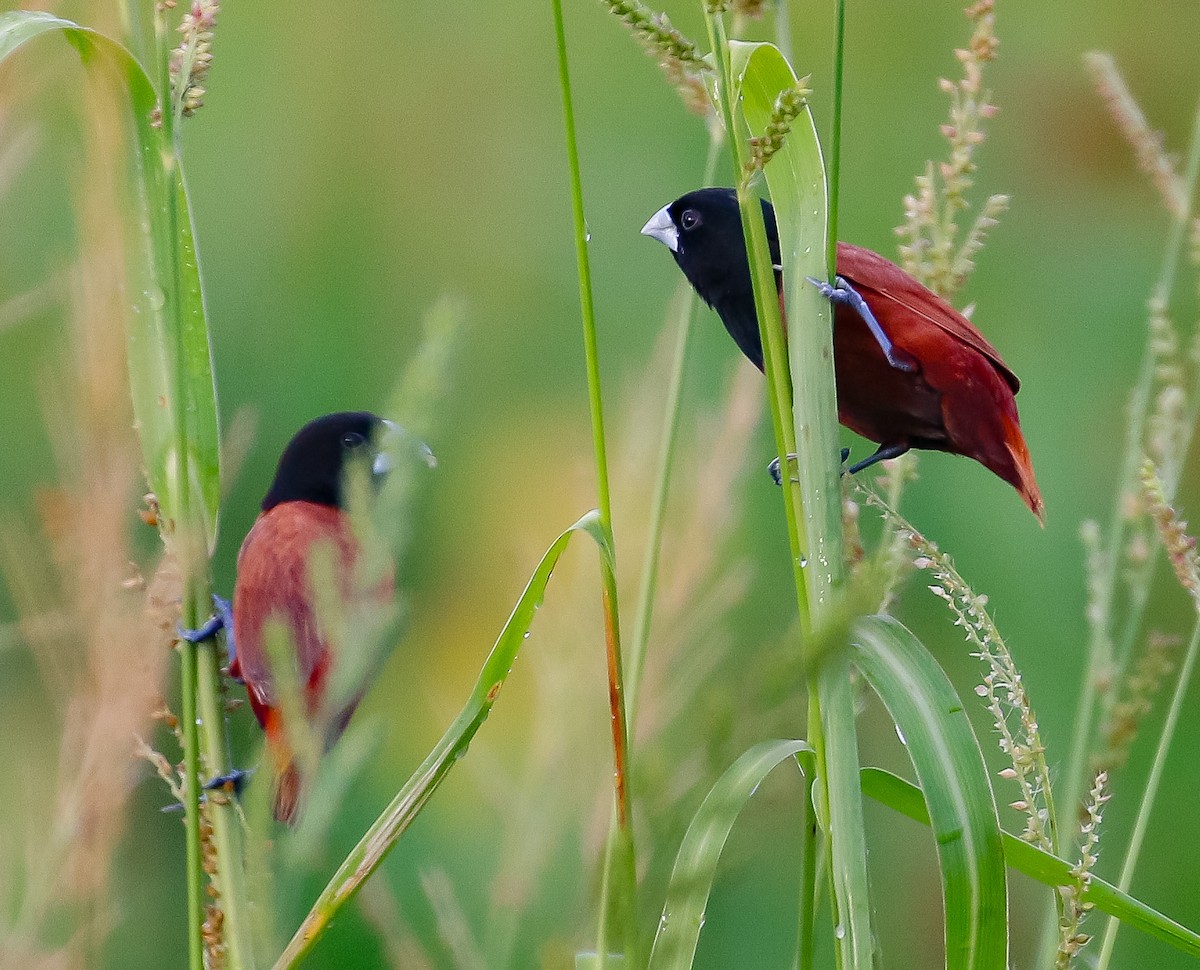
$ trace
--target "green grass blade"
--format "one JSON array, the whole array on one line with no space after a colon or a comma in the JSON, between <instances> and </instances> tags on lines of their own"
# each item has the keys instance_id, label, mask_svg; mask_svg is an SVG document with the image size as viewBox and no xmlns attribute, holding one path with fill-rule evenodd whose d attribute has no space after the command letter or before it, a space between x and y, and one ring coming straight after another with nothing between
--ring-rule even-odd
<instances>
[{"instance_id":1,"label":"green grass blade","mask_svg":"<svg viewBox=\"0 0 1200 970\"><path fill-rule=\"evenodd\" d=\"M132 253L127 265L130 308L128 346L131 387L149 483L168 521L181 516L175 473L175 363L166 351L175 344L169 337L176 314L170 300L178 298L185 385L180 390L188 423L188 484L202 495L206 535L210 546L215 539L219 486L219 436L209 340L186 191L180 175L169 176L164 166L162 135L150 122L157 100L150 78L128 50L110 38L67 20L31 10L0 13L0 62L29 41L46 34L61 33L77 49L88 68L100 67L112 72L125 89L134 142L134 201L137 216L129 220ZM164 189L171 177L175 177L175 212L159 202L172 194ZM178 278L171 254L177 244L182 252Z\"/></svg>"},{"instance_id":2,"label":"green grass blade","mask_svg":"<svg viewBox=\"0 0 1200 970\"><path fill-rule=\"evenodd\" d=\"M27 42L37 37L51 32L65 30L81 30L77 24L57 17L52 14L34 11L11 11L0 14L0 62Z\"/></svg>"},{"instance_id":3,"label":"green grass blade","mask_svg":"<svg viewBox=\"0 0 1200 970\"><path fill-rule=\"evenodd\" d=\"M1093 904L1099 910L1193 957L1200 957L1200 934L1185 927L1093 874L1083 895L1084 900ZM1077 882L1071 874L1072 865L1004 831L1002 839L1006 865L1047 886L1074 886ZM864 768L862 772L863 793L872 799L922 824L929 825L929 815L920 789L889 772L875 768Z\"/></svg>"},{"instance_id":4,"label":"green grass blade","mask_svg":"<svg viewBox=\"0 0 1200 970\"><path fill-rule=\"evenodd\" d=\"M188 203L174 143L151 120L158 99L152 82L136 58L124 46L90 29L43 12L17 11L0 14L0 62L33 39L59 33L76 49L90 75L112 83L123 96L129 135L128 215L122 227L126 238L127 350L131 394L148 482L158 501L163 535L179 559L184 588L182 611L184 624L195 627L210 606L206 562L215 541L219 494L219 431L208 334ZM181 671L184 762L188 778L186 812L190 966L199 968L203 961L202 921L204 900L196 781L201 759L201 732L207 771L217 774L227 771L223 700L219 691L219 656L213 645L207 644L182 652ZM221 862L213 878L220 897L228 961L233 968L254 966L241 904L244 899L239 831L232 805L213 809L213 836Z\"/></svg>"},{"instance_id":5,"label":"green grass blade","mask_svg":"<svg viewBox=\"0 0 1200 970\"><path fill-rule=\"evenodd\" d=\"M854 663L884 703L903 738L917 774L932 823L942 875L947 967L1004 970L1008 964L1006 869L997 810L982 753L958 695L933 656L910 631L891 617L873 616L857 622L850 638L856 649Z\"/></svg>"},{"instance_id":6,"label":"green grass blade","mask_svg":"<svg viewBox=\"0 0 1200 970\"><path fill-rule=\"evenodd\" d=\"M807 649L835 611L835 588L842 582L843 560L839 475L840 466L830 307L805 277L826 277L826 182L822 154L807 104L792 121L788 135L763 169L780 234L787 330L788 373L777 372L784 358L776 343L781 334L773 285L758 303L772 393L782 400L772 408L790 416L779 440L781 455L797 451L795 494L787 496L796 570ZM845 656L825 663L810 681L813 714L809 728L819 764L819 799L830 836L830 861L837 926L835 936L842 966L863 969L873 966L873 941L856 729ZM761 135L768 125L779 93L800 86L788 61L774 44L734 42L729 43L731 85L750 135ZM751 250L763 242L756 223L748 235Z\"/></svg>"},{"instance_id":7,"label":"green grass blade","mask_svg":"<svg viewBox=\"0 0 1200 970\"><path fill-rule=\"evenodd\" d=\"M204 529L210 555L216 541L220 490L220 431L211 346L189 199L182 170L177 165L174 191L177 209L177 231L175 237L179 250L180 277L178 283L179 312L183 386L180 390L186 412L189 482L189 490L199 494L199 506L204 515ZM151 231L158 247L163 244L163 228L151 218Z\"/></svg>"},{"instance_id":8,"label":"green grass blade","mask_svg":"<svg viewBox=\"0 0 1200 970\"><path fill-rule=\"evenodd\" d=\"M515 661L558 560L576 532L584 532L594 539L604 560L611 563L613 544L596 511L591 511L563 532L544 554L497 639L460 714L339 867L277 961L274 970L295 967L317 942L341 907L353 897L401 837L459 758L463 757L477 731L483 725Z\"/></svg>"},{"instance_id":9,"label":"green grass blade","mask_svg":"<svg viewBox=\"0 0 1200 970\"><path fill-rule=\"evenodd\" d=\"M840 452L832 351L832 322L829 304L805 277L825 278L826 188L823 158L810 111L806 104L792 123L790 131L763 171L779 227L786 316L791 323L787 333L795 443L802 443L803 454L797 466L804 521L803 535L830 544L841 535L839 484ZM730 41L730 66L744 118L752 134L760 134L766 128L779 93L799 84L793 69L774 44ZM836 548L802 548L811 568L805 569L811 603L829 602L830 589L840 578L842 557L839 538Z\"/></svg>"},{"instance_id":10,"label":"green grass blade","mask_svg":"<svg viewBox=\"0 0 1200 970\"><path fill-rule=\"evenodd\" d=\"M721 852L742 809L766 776L784 760L813 753L807 742L796 740L773 740L759 743L744 753L717 781L692 819L677 854L649 963L650 970L687 970L691 967Z\"/></svg>"}]
</instances>

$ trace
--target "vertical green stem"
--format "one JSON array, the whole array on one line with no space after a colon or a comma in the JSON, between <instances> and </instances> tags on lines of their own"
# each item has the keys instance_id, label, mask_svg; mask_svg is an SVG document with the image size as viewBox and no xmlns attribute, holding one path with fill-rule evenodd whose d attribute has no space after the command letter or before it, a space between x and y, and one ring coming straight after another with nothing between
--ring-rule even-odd
<instances>
[{"instance_id":1,"label":"vertical green stem","mask_svg":"<svg viewBox=\"0 0 1200 970\"><path fill-rule=\"evenodd\" d=\"M122 35L126 46L144 66L147 61L146 40L144 29L144 5L133 0L121 0L119 7L119 13Z\"/></svg>"},{"instance_id":2,"label":"vertical green stem","mask_svg":"<svg viewBox=\"0 0 1200 970\"><path fill-rule=\"evenodd\" d=\"M170 356L175 371L170 400L174 437L174 484L178 511L169 540L178 560L182 585L181 622L195 629L209 613L211 591L208 570L208 546L202 496L192 479L192 444L187 401L188 367L185 344L184 276L185 238L191 239L191 226L179 165L178 113L173 108L169 63L170 37L166 20L166 8L156 6L154 24L161 125L155 147L162 167L161 196L150 202L163 207L167 218L166 245L156 250L157 274L163 285L164 317L169 323ZM224 702L221 691L220 656L215 642L196 645L185 642L181 643L181 702L185 772L185 813L189 930L189 966L199 970L204 962L205 879L200 831L199 789L204 772L223 775L228 768ZM212 798L207 807L216 855L216 871L211 875L222 914L222 934L227 964L236 970L255 966L245 913L246 894L239 823L234 807Z\"/></svg>"},{"instance_id":3,"label":"vertical green stem","mask_svg":"<svg viewBox=\"0 0 1200 970\"><path fill-rule=\"evenodd\" d=\"M564 24L560 0L552 0L555 23L559 75L563 106L565 135L570 181L574 236L586 363L589 403L593 433L594 458L597 472L598 504L602 522L611 528L611 510L609 482L593 294L588 253L588 234L585 217Z\"/></svg>"},{"instance_id":4,"label":"vertical green stem","mask_svg":"<svg viewBox=\"0 0 1200 970\"><path fill-rule=\"evenodd\" d=\"M777 446L785 470L788 453L798 453L795 478L785 472L783 494L804 650L813 651L844 574L839 495L836 409L828 316L792 320L788 335L792 353L786 350L778 297L759 201L742 178L737 192L750 265ZM815 753L818 812L829 841L829 874L838 966L855 970L870 970L873 952L853 694L850 687L848 656L840 652L809 666L809 741ZM725 26L719 13L706 4L706 19L718 80L719 98L738 173L745 172L745 132L736 124Z\"/></svg>"},{"instance_id":5,"label":"vertical green stem","mask_svg":"<svg viewBox=\"0 0 1200 970\"><path fill-rule=\"evenodd\" d=\"M775 7L775 41L776 45L790 63L793 58L791 26L789 5L787 0L776 0ZM737 25L735 21L734 27L737 34Z\"/></svg>"},{"instance_id":6,"label":"vertical green stem","mask_svg":"<svg viewBox=\"0 0 1200 970\"><path fill-rule=\"evenodd\" d=\"M817 900L817 860L819 841L819 827L814 808L813 794L814 780L811 772L805 772L805 837L803 843L803 865L801 883L801 905L797 941L797 952L795 964L797 970L813 970L814 947Z\"/></svg>"},{"instance_id":7,"label":"vertical green stem","mask_svg":"<svg viewBox=\"0 0 1200 970\"><path fill-rule=\"evenodd\" d=\"M204 948L202 932L204 917L204 876L200 841L199 771L196 690L198 672L196 651L193 645L185 641L180 641L179 648L181 667L181 732L183 740L185 778L183 788L185 799L185 855L188 923L187 932L189 970L204 970ZM188 614L194 612L185 608L182 622L189 623ZM190 597L186 597L185 604L190 603Z\"/></svg>"},{"instance_id":8,"label":"vertical green stem","mask_svg":"<svg viewBox=\"0 0 1200 970\"><path fill-rule=\"evenodd\" d=\"M635 966L640 961L636 914L636 867L633 839L628 733L614 551L612 555L601 557L604 617L614 763L614 794L616 825L606 847L602 880L606 887L601 899L597 947L599 966L604 968L608 949L607 934L610 911L610 890L624 921L626 949ZM594 306L587 246L587 235L562 4L561 0L551 0L555 30L571 193L578 277L601 526L611 546L613 532ZM615 886L609 877L616 866Z\"/></svg>"},{"instance_id":9,"label":"vertical green stem","mask_svg":"<svg viewBox=\"0 0 1200 970\"><path fill-rule=\"evenodd\" d=\"M791 420L791 385L771 258L760 203L743 178L739 178L737 194L759 318L760 336L764 351L764 373L767 379L774 434L783 472L783 492L793 574L796 585L801 626L806 634L811 628L811 617L805 572L807 540L799 487L790 475L788 455L796 453L795 436ZM720 107L734 158L735 170L744 172L744 138L740 138L730 93L733 81L729 71L727 35L721 14L706 11L709 38L720 83Z\"/></svg>"},{"instance_id":10,"label":"vertical green stem","mask_svg":"<svg viewBox=\"0 0 1200 970\"><path fill-rule=\"evenodd\" d=\"M196 647L185 641L180 641L182 738L185 773L185 856L188 905L188 953L190 970L204 970L204 875L200 830L199 780L200 772L199 737L197 722L197 696L198 664ZM175 181L175 158L172 145L170 111L169 43L165 9L156 4L154 18L156 54L155 63L158 69L160 115L163 125L160 142L164 172L163 189L173 193ZM183 588L181 618L184 625L194 629L199 625L192 580L193 555L191 549L190 522L178 521L174 526L173 542L177 548ZM188 507L187 443L181 384L178 380L172 402L176 435L174 460L180 510L186 514ZM178 319L178 289L178 285L166 287L163 295L168 305L168 319ZM184 372L180 360L182 341L176 328L175 360L177 378ZM176 264L162 267L164 280L177 281ZM152 200L150 204L167 205L172 216L177 212L173 198Z\"/></svg>"},{"instance_id":11,"label":"vertical green stem","mask_svg":"<svg viewBox=\"0 0 1200 970\"><path fill-rule=\"evenodd\" d=\"M828 226L827 255L828 278L831 282L836 274L836 254L838 227L843 82L845 17L845 0L835 0L835 31L833 77L833 97L831 127L830 149L827 159L828 208L827 222Z\"/></svg>"},{"instance_id":12,"label":"vertical green stem","mask_svg":"<svg viewBox=\"0 0 1200 970\"><path fill-rule=\"evenodd\" d=\"M1145 785L1134 828L1129 840L1118 883L1119 890L1126 893L1130 888L1148 826L1149 820L1165 768L1167 757L1184 703L1200 649L1200 621L1196 622L1193 630L1155 753L1153 764ZM1110 962L1120 924L1118 919L1110 917L1107 922L1096 966L1097 970L1107 970Z\"/></svg>"}]
</instances>

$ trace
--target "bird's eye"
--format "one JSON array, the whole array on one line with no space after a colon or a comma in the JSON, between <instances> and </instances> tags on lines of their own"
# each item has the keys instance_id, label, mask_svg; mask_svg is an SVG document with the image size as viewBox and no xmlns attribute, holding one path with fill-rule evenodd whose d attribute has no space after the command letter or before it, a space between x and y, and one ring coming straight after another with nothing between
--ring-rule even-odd
<instances>
[{"instance_id":1,"label":"bird's eye","mask_svg":"<svg viewBox=\"0 0 1200 970\"><path fill-rule=\"evenodd\" d=\"M694 229L701 225L702 220L699 212L693 209L688 209L683 212L680 218L680 224L685 231Z\"/></svg>"},{"instance_id":2,"label":"bird's eye","mask_svg":"<svg viewBox=\"0 0 1200 970\"><path fill-rule=\"evenodd\" d=\"M365 437L361 434L357 432L348 432L343 435L341 440L344 447L351 449L359 447L365 443Z\"/></svg>"}]
</instances>

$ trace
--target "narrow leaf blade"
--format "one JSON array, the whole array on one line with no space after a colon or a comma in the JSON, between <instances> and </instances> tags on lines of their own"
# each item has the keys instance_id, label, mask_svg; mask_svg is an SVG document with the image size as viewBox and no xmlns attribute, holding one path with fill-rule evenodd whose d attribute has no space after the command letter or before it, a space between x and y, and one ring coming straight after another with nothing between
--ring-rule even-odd
<instances>
[{"instance_id":1,"label":"narrow leaf blade","mask_svg":"<svg viewBox=\"0 0 1200 970\"><path fill-rule=\"evenodd\" d=\"M1200 957L1200 934L1185 927L1098 877L1093 876L1083 896L1085 900L1094 903L1097 909L1194 957ZM1006 832L1001 832L1007 866L1049 887L1074 885L1069 863ZM863 768L862 773L863 791L867 796L924 825L929 825L929 816L920 789L889 772L876 768Z\"/></svg>"},{"instance_id":2,"label":"narrow leaf blade","mask_svg":"<svg viewBox=\"0 0 1200 970\"><path fill-rule=\"evenodd\" d=\"M991 786L980 748L957 693L932 655L910 631L891 617L875 616L858 621L851 636L856 649L854 662L888 710L902 736L918 777L934 832L942 875L947 967L980 970L1004 970L1008 964L1006 871L999 822Z\"/></svg>"},{"instance_id":3,"label":"narrow leaf blade","mask_svg":"<svg viewBox=\"0 0 1200 970\"><path fill-rule=\"evenodd\" d=\"M783 761L793 757L808 763L812 750L803 740L773 740L759 743L743 753L713 786L693 818L678 851L650 958L649 970L688 970L692 964L721 853L740 812L766 776Z\"/></svg>"},{"instance_id":4,"label":"narrow leaf blade","mask_svg":"<svg viewBox=\"0 0 1200 970\"><path fill-rule=\"evenodd\" d=\"M521 648L556 564L575 533L583 532L595 539L602 555L607 555L610 541L596 511L590 512L569 527L550 546L536 568L499 635L462 710L447 731L338 868L277 961L274 970L285 970L298 964L317 942L341 907L353 897L403 835L459 758L465 755L474 736L486 720Z\"/></svg>"}]
</instances>

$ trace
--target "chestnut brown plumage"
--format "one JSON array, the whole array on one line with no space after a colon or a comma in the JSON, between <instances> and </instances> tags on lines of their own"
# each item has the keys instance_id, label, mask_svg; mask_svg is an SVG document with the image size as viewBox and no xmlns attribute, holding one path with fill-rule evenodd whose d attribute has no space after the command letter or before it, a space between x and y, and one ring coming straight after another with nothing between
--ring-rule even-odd
<instances>
[{"instance_id":1,"label":"chestnut brown plumage","mask_svg":"<svg viewBox=\"0 0 1200 970\"><path fill-rule=\"evenodd\" d=\"M245 681L251 706L266 735L268 755L274 775L274 815L279 820L293 825L299 816L308 779L302 777L289 741L265 643L270 621L281 622L295 651L295 664L306 717L328 748L346 728L360 698L355 696L335 712L325 710L325 688L336 657L315 605L310 572L314 551L323 546L332 552L336 594L348 609L361 597L385 605L392 597L393 581L390 573L365 594L355 591L355 571L360 549L342 502L342 481L347 463L362 459L376 476L387 470L383 454L376 451L375 440L387 423L367 412L345 412L317 418L300 430L285 449L261 512L239 552L233 606L235 654L230 673Z\"/></svg>"},{"instance_id":2,"label":"chestnut brown plumage","mask_svg":"<svg viewBox=\"0 0 1200 970\"><path fill-rule=\"evenodd\" d=\"M895 349L891 363L855 307L841 303L835 304L833 343L840 423L881 446L875 455L855 468L914 448L944 451L975 459L1015 488L1039 521L1044 523L1044 506L1021 429L1015 399L1020 383L992 345L969 320L895 264L870 250L840 242L837 247L837 273L861 296ZM694 289L718 314L740 349L761 371L763 358L747 257L736 196L732 189L706 188L685 195L656 213L642 231L665 243ZM763 200L763 213L778 285L783 292L778 233L772 206Z\"/></svg>"}]
</instances>

